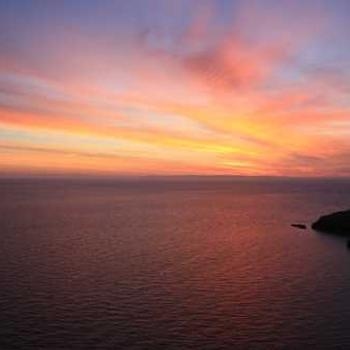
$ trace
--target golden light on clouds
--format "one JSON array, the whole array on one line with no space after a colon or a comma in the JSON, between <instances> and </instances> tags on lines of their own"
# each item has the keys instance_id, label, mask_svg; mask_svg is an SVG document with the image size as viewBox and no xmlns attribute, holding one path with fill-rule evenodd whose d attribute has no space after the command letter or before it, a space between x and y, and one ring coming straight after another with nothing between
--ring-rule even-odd
<instances>
[{"instance_id":1,"label":"golden light on clouds","mask_svg":"<svg viewBox=\"0 0 350 350\"><path fill-rule=\"evenodd\" d=\"M346 20L337 2L306 8L302 3L290 1L275 2L273 9L256 2L232 1L231 6L224 6L219 2L181 2L146 6L139 2L109 7L103 1L69 9L48 3L38 8L35 4L25 16L19 3L1 10L2 51L0 57L0 166L3 173L164 174L222 174L320 176L348 176L350 172L350 103L350 53L344 48Z\"/></svg>"}]
</instances>

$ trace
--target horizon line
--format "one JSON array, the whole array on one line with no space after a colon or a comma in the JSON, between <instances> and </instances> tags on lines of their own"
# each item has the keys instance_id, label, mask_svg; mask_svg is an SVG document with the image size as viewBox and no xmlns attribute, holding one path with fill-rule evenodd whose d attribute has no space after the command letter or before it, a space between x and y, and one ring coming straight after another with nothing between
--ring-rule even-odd
<instances>
[{"instance_id":1,"label":"horizon line","mask_svg":"<svg viewBox=\"0 0 350 350\"><path fill-rule=\"evenodd\" d=\"M0 180L10 180L41 179L46 180L44 179L81 180L104 180L108 181L115 180L120 180L124 181L128 180L132 181L139 180L260 180L319 180L317 181L324 180L350 181L350 176L316 176L312 175L308 176L269 175L250 175L228 174L112 174L97 174L75 173L68 174L52 173L39 173L31 174L9 173L0 173Z\"/></svg>"}]
</instances>

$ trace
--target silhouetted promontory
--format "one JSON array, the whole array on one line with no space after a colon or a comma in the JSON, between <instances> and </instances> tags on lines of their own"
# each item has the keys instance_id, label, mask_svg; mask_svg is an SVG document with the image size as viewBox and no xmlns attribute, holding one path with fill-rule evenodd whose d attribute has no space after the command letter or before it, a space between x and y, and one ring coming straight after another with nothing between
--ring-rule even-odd
<instances>
[{"instance_id":1,"label":"silhouetted promontory","mask_svg":"<svg viewBox=\"0 0 350 350\"><path fill-rule=\"evenodd\" d=\"M350 237L350 210L345 210L347 211L342 211L333 213L328 215L322 216L315 222L311 225L312 229L323 232L330 233Z\"/></svg>"}]
</instances>

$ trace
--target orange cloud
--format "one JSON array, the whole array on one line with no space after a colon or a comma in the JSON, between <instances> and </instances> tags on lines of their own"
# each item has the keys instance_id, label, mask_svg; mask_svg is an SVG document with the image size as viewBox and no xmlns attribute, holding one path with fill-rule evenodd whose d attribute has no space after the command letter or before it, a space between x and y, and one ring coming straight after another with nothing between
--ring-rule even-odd
<instances>
[{"instance_id":1,"label":"orange cloud","mask_svg":"<svg viewBox=\"0 0 350 350\"><path fill-rule=\"evenodd\" d=\"M72 26L71 30L56 28L48 38L56 38L42 43L46 48L47 56L42 66L25 61L19 56L0 57L0 164L2 168L20 171L41 171L107 173L183 173L248 174L305 175L347 173L346 158L349 153L349 77L347 67L311 69L302 59L314 39L323 30L325 21L323 13L291 24L278 10L267 11L257 7L241 5L234 23L224 29L215 27L217 11L208 1L192 18L187 25L171 37L169 33L158 28L145 29L133 36L100 37L95 33L88 37ZM321 172L323 163L328 170Z\"/></svg>"}]
</instances>

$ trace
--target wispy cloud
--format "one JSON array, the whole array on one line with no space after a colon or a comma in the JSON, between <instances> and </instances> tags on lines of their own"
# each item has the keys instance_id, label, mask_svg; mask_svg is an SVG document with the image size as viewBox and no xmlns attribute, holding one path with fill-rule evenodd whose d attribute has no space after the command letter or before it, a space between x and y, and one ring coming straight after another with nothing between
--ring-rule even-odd
<instances>
[{"instance_id":1,"label":"wispy cloud","mask_svg":"<svg viewBox=\"0 0 350 350\"><path fill-rule=\"evenodd\" d=\"M28 10L24 19L21 2L14 1L12 5L3 8L0 42L3 48L0 57L0 164L3 169L65 171L123 173L190 173L304 175L348 175L350 120L350 78L349 55L328 38L343 38L346 18L338 1L310 3L269 0L263 3L254 1L152 2L146 8L143 2L131 1L127 3L87 2L85 6L65 8L48 4L38 9L34 3Z\"/></svg>"}]
</instances>

